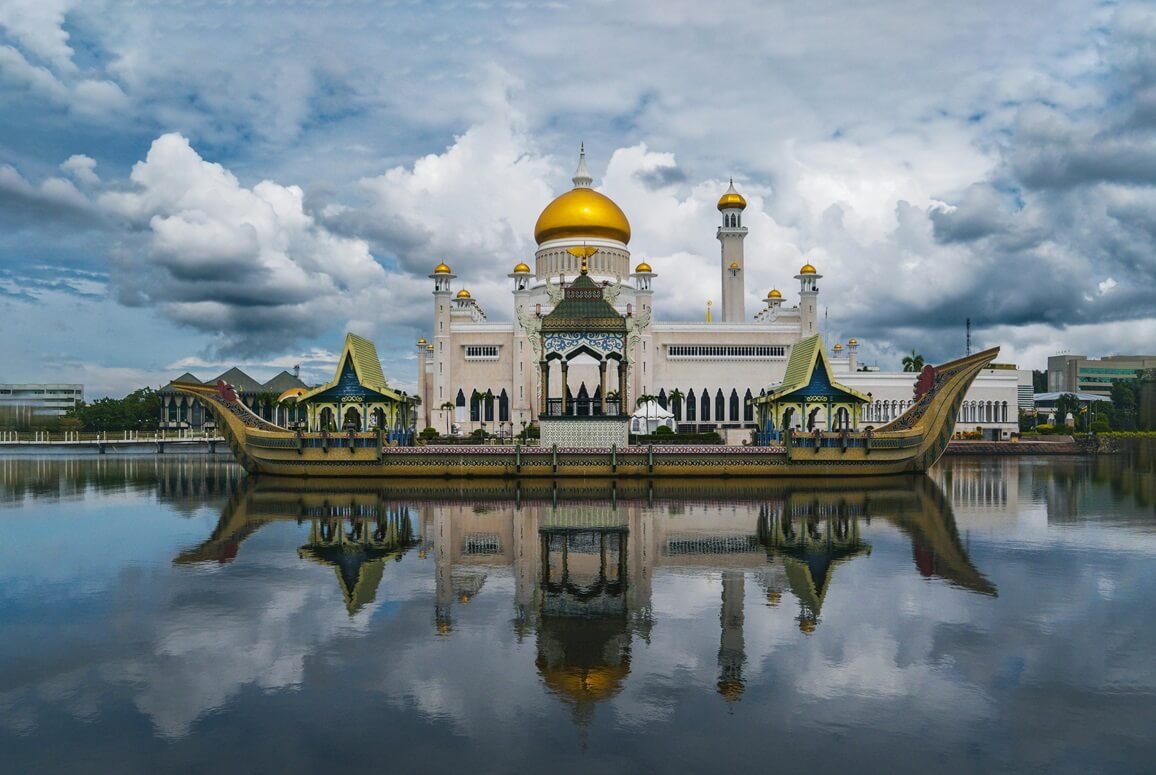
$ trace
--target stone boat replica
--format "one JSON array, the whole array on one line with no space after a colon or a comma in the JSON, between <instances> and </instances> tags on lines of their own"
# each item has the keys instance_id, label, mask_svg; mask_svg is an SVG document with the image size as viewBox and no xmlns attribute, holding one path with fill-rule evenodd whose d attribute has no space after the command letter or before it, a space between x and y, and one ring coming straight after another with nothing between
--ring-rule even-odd
<instances>
[{"instance_id":1,"label":"stone boat replica","mask_svg":"<svg viewBox=\"0 0 1156 775\"><path fill-rule=\"evenodd\" d=\"M755 399L760 430L751 444L743 446L627 444L628 416L587 417L551 413L543 399L542 444L412 445L412 407L387 387L371 343L349 334L335 379L301 398L337 402L355 382L363 388L356 400L364 413L375 413L375 430L334 432L293 430L273 424L252 411L228 384L174 383L171 388L199 399L216 414L219 428L240 464L250 473L289 477L356 477L360 478L471 477L830 477L873 476L925 472L939 459L951 438L962 400L977 374L998 355L998 347L924 369L915 379L914 405L894 420L877 427L858 428L859 408L868 398L835 382L818 336L794 346L784 382ZM551 439L580 439L582 427L592 427L592 438L605 440L607 424L620 423L622 443L565 444ZM815 430L793 428L800 418ZM309 415L327 410L312 404ZM333 403L339 414L347 404Z\"/></svg>"}]
</instances>

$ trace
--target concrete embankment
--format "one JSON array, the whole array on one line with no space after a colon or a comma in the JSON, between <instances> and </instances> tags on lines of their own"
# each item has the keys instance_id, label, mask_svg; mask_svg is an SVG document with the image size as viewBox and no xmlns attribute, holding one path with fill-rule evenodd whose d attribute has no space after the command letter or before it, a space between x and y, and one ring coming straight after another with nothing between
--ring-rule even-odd
<instances>
[{"instance_id":1,"label":"concrete embankment","mask_svg":"<svg viewBox=\"0 0 1156 775\"><path fill-rule=\"evenodd\" d=\"M1063 436L1055 436L1046 441L1040 440L993 441L950 440L944 454L951 455L1004 456L1063 455L1076 455L1093 454L1097 451L1094 438Z\"/></svg>"},{"instance_id":2,"label":"concrete embankment","mask_svg":"<svg viewBox=\"0 0 1156 775\"><path fill-rule=\"evenodd\" d=\"M73 455L84 456L105 454L109 455L204 454L231 455L231 451L222 439L211 440L195 439L168 439L164 440L138 440L130 441L116 440L100 441L94 440L72 441L18 441L0 442L0 456Z\"/></svg>"}]
</instances>

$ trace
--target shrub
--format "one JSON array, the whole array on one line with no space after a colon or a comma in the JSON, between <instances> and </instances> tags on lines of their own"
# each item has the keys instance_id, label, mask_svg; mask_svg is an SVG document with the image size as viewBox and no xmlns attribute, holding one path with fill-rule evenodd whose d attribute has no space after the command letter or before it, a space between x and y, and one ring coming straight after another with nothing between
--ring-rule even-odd
<instances>
[{"instance_id":1,"label":"shrub","mask_svg":"<svg viewBox=\"0 0 1156 775\"><path fill-rule=\"evenodd\" d=\"M1094 421L1091 426L1091 431L1097 433L1102 433L1110 430L1110 423L1107 418L1101 417Z\"/></svg>"},{"instance_id":2,"label":"shrub","mask_svg":"<svg viewBox=\"0 0 1156 775\"><path fill-rule=\"evenodd\" d=\"M437 429L431 426L428 426L422 430L419 435L419 439L426 441L430 441L439 437L440 433Z\"/></svg>"},{"instance_id":3,"label":"shrub","mask_svg":"<svg viewBox=\"0 0 1156 775\"><path fill-rule=\"evenodd\" d=\"M673 435L674 433L673 429L667 426L663 425L664 426L659 426L654 430L654 435L658 436L669 435Z\"/></svg>"}]
</instances>

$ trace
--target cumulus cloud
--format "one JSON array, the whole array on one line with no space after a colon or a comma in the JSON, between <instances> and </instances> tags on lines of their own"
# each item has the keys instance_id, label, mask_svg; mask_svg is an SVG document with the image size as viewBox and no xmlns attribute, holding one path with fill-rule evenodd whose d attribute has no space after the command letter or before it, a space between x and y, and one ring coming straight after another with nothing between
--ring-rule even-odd
<instances>
[{"instance_id":1,"label":"cumulus cloud","mask_svg":"<svg viewBox=\"0 0 1156 775\"><path fill-rule=\"evenodd\" d=\"M134 166L129 190L103 193L99 203L145 235L145 251L123 251L112 275L123 303L158 307L174 321L220 337L219 349L231 353L255 353L285 347L299 338L317 335L341 321L388 321L405 312L405 278L390 275L372 256L365 241L333 235L304 211L302 189L265 180L246 188L223 166L203 160L182 136L168 133L154 141L145 160Z\"/></svg>"}]
</instances>

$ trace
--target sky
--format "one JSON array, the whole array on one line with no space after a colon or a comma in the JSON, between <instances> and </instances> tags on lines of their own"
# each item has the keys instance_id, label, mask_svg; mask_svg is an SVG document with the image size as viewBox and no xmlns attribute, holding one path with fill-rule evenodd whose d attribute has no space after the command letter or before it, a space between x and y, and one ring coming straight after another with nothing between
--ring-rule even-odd
<instances>
[{"instance_id":1,"label":"sky","mask_svg":"<svg viewBox=\"0 0 1156 775\"><path fill-rule=\"evenodd\" d=\"M746 199L747 310L754 311L772 287L797 301L796 273L805 261L819 268L823 330L828 341L860 340L860 361L893 370L914 349L932 363L962 355L970 317L973 348L1001 346L1001 361L1041 370L1050 354L1156 354L1156 6L1138 3L1043 0L760 2L417 2L202 0L0 0L0 382L82 382L90 399L163 384L187 370L206 380L236 363L261 380L299 364L307 382L329 379L346 330L374 339L392 385L416 386L414 342L432 327L431 267L445 260L494 321L512 318L509 272L518 261L533 262L533 223L549 200L568 189L582 142L598 189L618 202L632 223L631 255L654 266L657 320L700 320L718 289L717 201L731 177Z\"/></svg>"}]
</instances>

